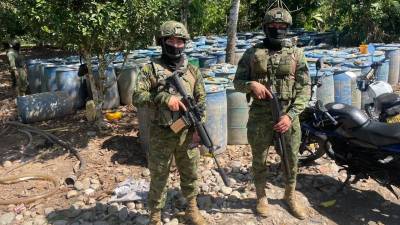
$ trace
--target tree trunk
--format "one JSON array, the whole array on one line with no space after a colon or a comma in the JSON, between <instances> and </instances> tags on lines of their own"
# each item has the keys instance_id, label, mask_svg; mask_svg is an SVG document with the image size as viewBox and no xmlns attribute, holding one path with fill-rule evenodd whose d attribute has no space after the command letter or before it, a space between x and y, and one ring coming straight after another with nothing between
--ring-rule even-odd
<instances>
[{"instance_id":1,"label":"tree trunk","mask_svg":"<svg viewBox=\"0 0 400 225\"><path fill-rule=\"evenodd\" d=\"M187 24L189 13L189 7L191 0L182 0L181 17L181 21L185 26L188 30L188 22Z\"/></svg>"},{"instance_id":2,"label":"tree trunk","mask_svg":"<svg viewBox=\"0 0 400 225\"><path fill-rule=\"evenodd\" d=\"M226 54L226 62L231 64L235 64L235 59L236 39L237 27L239 12L240 0L232 0L232 3L230 11L228 27L227 33L228 37L227 43Z\"/></svg>"}]
</instances>

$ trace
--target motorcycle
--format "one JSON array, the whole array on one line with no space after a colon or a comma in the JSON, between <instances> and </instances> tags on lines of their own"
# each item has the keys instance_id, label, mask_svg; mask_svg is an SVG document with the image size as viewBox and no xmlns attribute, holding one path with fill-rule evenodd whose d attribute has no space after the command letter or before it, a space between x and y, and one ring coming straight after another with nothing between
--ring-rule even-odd
<instances>
[{"instance_id":1,"label":"motorcycle","mask_svg":"<svg viewBox=\"0 0 400 225\"><path fill-rule=\"evenodd\" d=\"M378 121L385 122L389 123L400 122L400 97L398 94L394 93L389 84L385 83L390 88L378 88L378 86L383 84L383 82L380 83L376 81L376 74L378 67L382 65L382 62L375 62L371 64L371 69L364 75L359 77L357 81L358 88L363 94L368 95L369 99L372 99L372 101L364 105L364 109L369 117Z\"/></svg>"},{"instance_id":2,"label":"motorcycle","mask_svg":"<svg viewBox=\"0 0 400 225\"><path fill-rule=\"evenodd\" d=\"M339 165L343 167L347 172L347 177L345 184L349 182L352 176L355 175L355 182L361 179L372 178L389 189L398 198L398 194L393 190L392 185L400 188L400 123L387 123L378 121L368 116L365 112L350 105L339 103L329 103L325 105L320 101L316 101L315 104L309 106L301 115L302 143L299 150L301 156L299 160L300 165L305 165L310 163L323 156L325 153ZM310 152L307 156L306 152Z\"/></svg>"}]
</instances>

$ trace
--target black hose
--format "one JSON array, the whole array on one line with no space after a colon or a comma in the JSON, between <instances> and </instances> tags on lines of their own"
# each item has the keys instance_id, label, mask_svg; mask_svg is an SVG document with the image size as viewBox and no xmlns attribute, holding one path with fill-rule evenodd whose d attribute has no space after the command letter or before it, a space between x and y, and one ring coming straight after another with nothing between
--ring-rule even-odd
<instances>
[{"instance_id":1,"label":"black hose","mask_svg":"<svg viewBox=\"0 0 400 225\"><path fill-rule=\"evenodd\" d=\"M82 172L86 167L86 162L81 156L78 151L78 150L71 146L69 142L66 142L62 140L56 136L52 134L34 127L14 121L7 121L9 122L5 122L5 124L22 127L26 130L28 131L42 136L51 142L59 145L66 149L71 153L80 161L80 165L78 170L75 173L76 180L80 176ZM67 178L66 181L67 184L73 184L75 180L71 180L71 178Z\"/></svg>"}]
</instances>

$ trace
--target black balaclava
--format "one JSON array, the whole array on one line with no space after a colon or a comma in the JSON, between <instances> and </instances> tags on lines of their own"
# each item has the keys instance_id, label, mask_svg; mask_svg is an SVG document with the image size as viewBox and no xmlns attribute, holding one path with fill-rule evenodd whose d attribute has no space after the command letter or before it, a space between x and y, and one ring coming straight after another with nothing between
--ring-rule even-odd
<instances>
[{"instance_id":1,"label":"black balaclava","mask_svg":"<svg viewBox=\"0 0 400 225\"><path fill-rule=\"evenodd\" d=\"M183 52L185 48L185 46L181 48L177 48L173 46L171 46L167 44L166 43L167 38L163 38L161 41L162 53L161 58L168 68L172 70L176 70L177 65L179 64L182 59L183 61L184 56Z\"/></svg>"},{"instance_id":2,"label":"black balaclava","mask_svg":"<svg viewBox=\"0 0 400 225\"><path fill-rule=\"evenodd\" d=\"M283 46L282 45L283 41L287 38L288 28L283 29L273 28L268 27L267 23L265 26L264 24L264 32L266 36L266 39L264 39L264 43L266 46L268 48L272 50L281 50Z\"/></svg>"}]
</instances>

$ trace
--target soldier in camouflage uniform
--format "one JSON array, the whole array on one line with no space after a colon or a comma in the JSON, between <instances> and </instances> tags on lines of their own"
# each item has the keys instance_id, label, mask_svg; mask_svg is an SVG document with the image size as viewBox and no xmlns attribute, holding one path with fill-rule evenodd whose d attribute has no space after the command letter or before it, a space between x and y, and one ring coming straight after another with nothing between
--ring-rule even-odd
<instances>
[{"instance_id":1,"label":"soldier in camouflage uniform","mask_svg":"<svg viewBox=\"0 0 400 225\"><path fill-rule=\"evenodd\" d=\"M140 106L146 105L155 112L155 116L151 119L150 132L150 146L148 154L148 164L151 175L151 180L148 204L151 211L150 218L150 224L161 224L161 209L165 206L166 187L173 155L180 175L182 192L188 203L186 215L193 224L206 224L204 219L199 212L196 199L198 190L196 185L198 161L200 156L198 148L189 148L192 141L199 143L199 138L193 127L185 128L176 133L169 127L180 117L179 110L186 110L185 104L181 102L181 97L173 87L166 85L166 80L175 70L179 69L183 71L182 80L188 93L190 93L201 107L205 108L205 91L203 79L199 70L191 65L183 53L186 41L190 38L188 33L183 24L173 21L168 21L160 26L161 33L159 40L162 47L162 55L160 59L153 60L151 63L144 66L139 74L135 92L133 98L135 105Z\"/></svg>"},{"instance_id":2,"label":"soldier in camouflage uniform","mask_svg":"<svg viewBox=\"0 0 400 225\"><path fill-rule=\"evenodd\" d=\"M302 50L292 45L291 40L285 37L288 28L292 23L292 18L287 10L280 8L274 8L267 12L263 22L263 26L266 37L264 41L247 50L239 62L234 82L235 89L251 95L254 99L250 109L249 121L247 125L249 142L252 148L253 158L252 164L257 197L256 211L263 216L267 216L267 210L268 204L265 190L267 171L266 159L269 146L273 144L273 132L283 132L288 143L286 147L290 166L290 177L286 176L286 185L284 198L293 216L304 220L306 216L305 209L300 206L295 197L295 190L298 160L297 155L301 140L301 130L298 116L304 110L310 95L310 79L306 59ZM270 104L267 100L271 98L271 90L277 94L285 114L281 117L279 123L273 124Z\"/></svg>"},{"instance_id":3,"label":"soldier in camouflage uniform","mask_svg":"<svg viewBox=\"0 0 400 225\"><path fill-rule=\"evenodd\" d=\"M19 41L15 40L11 42L11 47L12 48L7 51L7 57L12 78L13 77L15 77L16 81L16 88L17 96L23 96L26 94L27 86L28 88L27 76L24 57L20 54L20 45Z\"/></svg>"}]
</instances>

